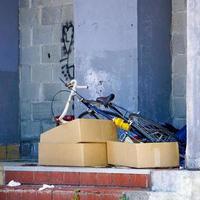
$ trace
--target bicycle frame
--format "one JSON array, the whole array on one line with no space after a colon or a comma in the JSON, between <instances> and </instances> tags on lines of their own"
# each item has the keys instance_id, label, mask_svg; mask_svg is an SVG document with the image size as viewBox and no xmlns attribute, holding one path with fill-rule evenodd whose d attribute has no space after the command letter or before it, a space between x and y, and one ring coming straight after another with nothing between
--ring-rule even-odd
<instances>
[{"instance_id":1,"label":"bicycle frame","mask_svg":"<svg viewBox=\"0 0 200 200\"><path fill-rule=\"evenodd\" d=\"M166 142L166 141L170 140L171 137L167 130L163 130L160 125L155 125L154 121L147 120L141 116L137 113L132 113L124 108L115 104L109 101L107 106L100 102L88 100L81 96L77 91L78 88L82 89L85 88L89 88L86 86L81 86L77 85L77 81L76 80L72 80L69 84L65 84L65 86L69 88L71 91L67 101L64 109L62 113L58 119L59 123L66 123L68 122L63 119L67 113L69 109L69 106L74 96L76 96L79 100L82 103L88 108L89 112L94 117L99 115L109 120L113 120L113 121L118 128L123 130L127 134L130 132L142 138L143 141L157 142L162 141ZM100 105L102 105L107 109L103 109L99 108L95 105L93 105L97 103ZM133 115L133 118L130 117L130 114Z\"/></svg>"},{"instance_id":2,"label":"bicycle frame","mask_svg":"<svg viewBox=\"0 0 200 200\"><path fill-rule=\"evenodd\" d=\"M62 123L66 123L68 122L63 119L67 113L69 109L70 104L73 98L76 94L76 90L79 89L86 89L89 87L87 86L81 86L77 85L77 81L75 80L71 80L69 84L65 84L65 86L69 88L70 87L72 88L70 89L71 91L67 101L65 105L65 107L62 113L58 119L58 121L60 121Z\"/></svg>"},{"instance_id":3,"label":"bicycle frame","mask_svg":"<svg viewBox=\"0 0 200 200\"><path fill-rule=\"evenodd\" d=\"M59 122L63 123L67 123L68 122L63 119L67 113L69 109L70 104L74 96L76 96L79 100L81 102L89 109L87 110L93 111L106 118L110 120L113 120L113 115L109 115L109 111L101 109L100 110L97 106L90 104L92 103L88 103L88 100L84 99L82 96L77 93L77 89L85 89L89 87L87 86L80 86L78 85L76 80L71 80L69 84L65 84L66 87L70 88L71 91L67 101L66 102L65 107L62 113L58 118ZM125 115L132 113L119 105L113 103L109 103L108 106L108 108L116 113L116 117L119 117L124 119L127 123L131 123L127 116ZM103 104L98 103L101 105Z\"/></svg>"}]
</instances>

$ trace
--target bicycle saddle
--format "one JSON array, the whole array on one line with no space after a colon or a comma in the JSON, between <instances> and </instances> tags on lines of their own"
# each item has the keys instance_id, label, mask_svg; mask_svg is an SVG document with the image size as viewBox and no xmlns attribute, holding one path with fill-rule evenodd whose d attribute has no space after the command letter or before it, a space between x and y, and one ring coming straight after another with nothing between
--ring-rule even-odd
<instances>
[{"instance_id":1,"label":"bicycle saddle","mask_svg":"<svg viewBox=\"0 0 200 200\"><path fill-rule=\"evenodd\" d=\"M113 94L108 95L110 96L102 97L98 97L96 100L97 102L103 104L106 108L110 102L114 99L115 95Z\"/></svg>"}]
</instances>

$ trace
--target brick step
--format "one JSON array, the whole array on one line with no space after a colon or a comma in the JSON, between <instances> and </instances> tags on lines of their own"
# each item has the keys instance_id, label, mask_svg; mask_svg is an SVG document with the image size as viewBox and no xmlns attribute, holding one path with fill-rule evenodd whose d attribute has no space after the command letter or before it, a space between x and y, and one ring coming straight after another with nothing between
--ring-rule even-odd
<instances>
[{"instance_id":1,"label":"brick step","mask_svg":"<svg viewBox=\"0 0 200 200\"><path fill-rule=\"evenodd\" d=\"M40 185L22 185L24 186L14 187L15 188L5 186L1 186L0 189L0 200L117 200L124 199L126 193L129 193L134 191L136 191L130 188L118 187L105 187L97 186L99 187L89 186L84 186L80 187L74 186L56 186L52 189L48 189L41 191L37 190L42 186Z\"/></svg>"},{"instance_id":2,"label":"brick step","mask_svg":"<svg viewBox=\"0 0 200 200\"><path fill-rule=\"evenodd\" d=\"M14 180L19 182L22 184L29 184L33 185L44 184L65 185L86 186L103 186L124 187L131 187L148 188L150 184L150 175L148 174L135 174L113 173L96 173L88 172L90 173L84 172L67 172L47 171L5 171L5 183L7 184L9 181Z\"/></svg>"}]
</instances>

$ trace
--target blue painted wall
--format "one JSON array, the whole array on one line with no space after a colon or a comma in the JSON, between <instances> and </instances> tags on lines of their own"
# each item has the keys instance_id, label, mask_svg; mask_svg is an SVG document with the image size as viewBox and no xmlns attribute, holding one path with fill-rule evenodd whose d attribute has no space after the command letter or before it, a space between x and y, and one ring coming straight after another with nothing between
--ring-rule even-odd
<instances>
[{"instance_id":1,"label":"blue painted wall","mask_svg":"<svg viewBox=\"0 0 200 200\"><path fill-rule=\"evenodd\" d=\"M171 14L172 10L171 5L171 0L138 0L138 71L139 85L138 89L139 95L139 110L144 116L148 117L157 121L170 121L170 106L171 84L171 63L170 46L170 42L171 34L170 36L171 24Z\"/></svg>"},{"instance_id":2,"label":"blue painted wall","mask_svg":"<svg viewBox=\"0 0 200 200\"><path fill-rule=\"evenodd\" d=\"M76 79L80 82L89 86L89 90L85 92L88 98L94 99L99 96L103 96L112 93L116 94L115 102L116 102L130 110L137 111L138 103L138 78L137 51L137 0L111 0L75 0L74 7L75 35L75 65ZM75 107L79 112L81 108L77 108L80 104L80 103ZM82 89L81 94L85 93Z\"/></svg>"},{"instance_id":3,"label":"blue painted wall","mask_svg":"<svg viewBox=\"0 0 200 200\"><path fill-rule=\"evenodd\" d=\"M19 143L18 119L19 120L19 86L18 63L18 0L1 0L0 11L0 143Z\"/></svg>"}]
</instances>

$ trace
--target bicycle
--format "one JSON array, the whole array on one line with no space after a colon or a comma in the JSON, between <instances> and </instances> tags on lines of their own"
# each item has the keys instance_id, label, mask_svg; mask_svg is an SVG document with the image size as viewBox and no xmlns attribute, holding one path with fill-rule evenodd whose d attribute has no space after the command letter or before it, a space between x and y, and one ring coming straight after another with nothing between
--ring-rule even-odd
<instances>
[{"instance_id":1,"label":"bicycle","mask_svg":"<svg viewBox=\"0 0 200 200\"><path fill-rule=\"evenodd\" d=\"M122 107L112 102L114 101L115 95L111 94L105 97L99 97L95 100L89 100L80 95L77 91L77 89L85 89L89 87L83 86L78 85L76 80L72 80L68 83L65 83L61 78L61 80L69 90L64 90L70 92L69 96L64 109L61 115L57 119L56 117L56 122L60 124L69 122L63 119L69 110L69 106L73 98L75 97L88 109L80 114L77 118L84 118L105 119L112 120L119 129L120 135L119 139L122 141L128 140L130 142L165 142L176 141L176 139L173 132L169 131L169 130L158 123L148 119L146 119L138 113L133 113ZM54 97L52 101L54 103ZM52 111L53 114L53 108Z\"/></svg>"}]
</instances>

